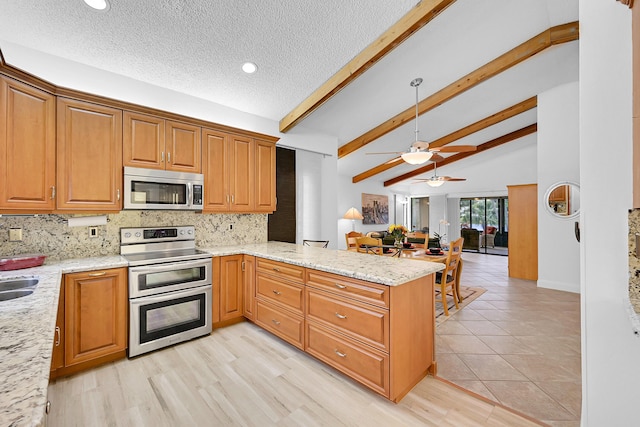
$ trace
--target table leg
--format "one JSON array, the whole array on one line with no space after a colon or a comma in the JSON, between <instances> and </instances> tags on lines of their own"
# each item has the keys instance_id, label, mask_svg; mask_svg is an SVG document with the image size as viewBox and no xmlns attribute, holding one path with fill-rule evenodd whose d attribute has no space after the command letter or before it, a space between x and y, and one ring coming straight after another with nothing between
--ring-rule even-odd
<instances>
[{"instance_id":1,"label":"table leg","mask_svg":"<svg viewBox=\"0 0 640 427\"><path fill-rule=\"evenodd\" d=\"M463 268L463 262L462 257L460 257L457 268L456 275L455 283L456 289L456 293L458 296L458 302L461 303L463 299L460 294L460 281L461 275Z\"/></svg>"}]
</instances>

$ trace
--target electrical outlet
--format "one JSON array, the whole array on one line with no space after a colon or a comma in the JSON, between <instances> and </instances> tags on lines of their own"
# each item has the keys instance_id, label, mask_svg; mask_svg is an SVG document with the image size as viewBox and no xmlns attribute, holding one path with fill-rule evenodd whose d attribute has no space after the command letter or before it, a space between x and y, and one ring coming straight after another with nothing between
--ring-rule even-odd
<instances>
[{"instance_id":1,"label":"electrical outlet","mask_svg":"<svg viewBox=\"0 0 640 427\"><path fill-rule=\"evenodd\" d=\"M228 230L233 230L233 224L229 224Z\"/></svg>"},{"instance_id":2,"label":"electrical outlet","mask_svg":"<svg viewBox=\"0 0 640 427\"><path fill-rule=\"evenodd\" d=\"M22 228L10 228L9 231L9 240L10 242L17 241L21 241L23 240L22 233Z\"/></svg>"},{"instance_id":3,"label":"electrical outlet","mask_svg":"<svg viewBox=\"0 0 640 427\"><path fill-rule=\"evenodd\" d=\"M88 227L88 229L89 237L92 238L98 237L98 227Z\"/></svg>"}]
</instances>

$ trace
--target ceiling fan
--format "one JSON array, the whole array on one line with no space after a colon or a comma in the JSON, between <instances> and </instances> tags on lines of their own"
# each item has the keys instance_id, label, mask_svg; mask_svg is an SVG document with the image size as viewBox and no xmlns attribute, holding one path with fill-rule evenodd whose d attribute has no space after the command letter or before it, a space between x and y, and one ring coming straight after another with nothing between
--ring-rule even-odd
<instances>
[{"instance_id":1,"label":"ceiling fan","mask_svg":"<svg viewBox=\"0 0 640 427\"><path fill-rule=\"evenodd\" d=\"M437 176L437 166L434 162L434 175L429 178L425 179L416 179L413 181L422 182L426 182L428 186L435 187L439 187L447 181L466 181L466 178L455 178L447 176Z\"/></svg>"},{"instance_id":2,"label":"ceiling fan","mask_svg":"<svg viewBox=\"0 0 640 427\"><path fill-rule=\"evenodd\" d=\"M368 154L400 154L402 159L406 162L410 164L416 165L424 163L428 161L439 161L445 159L437 153L439 152L464 152L475 151L477 147L470 145L462 145L447 147L448 146L429 148L429 143L424 141L420 141L418 137L419 133L418 126L419 107L418 86L423 82L423 78L416 78L410 82L410 86L415 87L416 96L415 115L415 140L407 151L399 152L387 152L365 153ZM396 159L393 159L386 163L392 162Z\"/></svg>"}]
</instances>

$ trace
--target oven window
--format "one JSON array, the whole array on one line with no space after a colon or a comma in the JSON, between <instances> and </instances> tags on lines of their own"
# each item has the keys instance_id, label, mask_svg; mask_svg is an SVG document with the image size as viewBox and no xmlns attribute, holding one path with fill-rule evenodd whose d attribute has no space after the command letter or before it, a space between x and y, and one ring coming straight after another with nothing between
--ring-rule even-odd
<instances>
[{"instance_id":1,"label":"oven window","mask_svg":"<svg viewBox=\"0 0 640 427\"><path fill-rule=\"evenodd\" d=\"M200 327L205 325L205 311L206 293L185 297L177 298L172 300L144 305L139 307L140 313L140 344L162 338Z\"/></svg>"},{"instance_id":2,"label":"oven window","mask_svg":"<svg viewBox=\"0 0 640 427\"><path fill-rule=\"evenodd\" d=\"M206 270L204 266L196 267L181 269L143 274L138 277L140 290L159 288L177 284L201 281L206 279Z\"/></svg>"},{"instance_id":3,"label":"oven window","mask_svg":"<svg viewBox=\"0 0 640 427\"><path fill-rule=\"evenodd\" d=\"M186 205L187 185L185 184L158 183L139 181L131 181L131 202L141 204L163 204L172 205L179 204Z\"/></svg>"}]
</instances>

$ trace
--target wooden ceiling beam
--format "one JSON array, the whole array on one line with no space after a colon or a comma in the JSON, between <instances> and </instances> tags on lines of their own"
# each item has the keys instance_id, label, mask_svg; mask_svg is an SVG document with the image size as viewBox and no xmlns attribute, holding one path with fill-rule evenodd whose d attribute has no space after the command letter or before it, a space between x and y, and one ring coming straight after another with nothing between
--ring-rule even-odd
<instances>
[{"instance_id":1,"label":"wooden ceiling beam","mask_svg":"<svg viewBox=\"0 0 640 427\"><path fill-rule=\"evenodd\" d=\"M553 27L544 31L488 63L475 70L428 97L418 103L418 114L420 115L438 106L482 82L520 63L534 55L551 46L576 40L579 38L579 22L574 22ZM338 148L338 158L344 157L408 122L415 118L415 106L412 106L362 135Z\"/></svg>"},{"instance_id":2,"label":"wooden ceiling beam","mask_svg":"<svg viewBox=\"0 0 640 427\"><path fill-rule=\"evenodd\" d=\"M287 132L308 115L362 74L388 53L433 19L456 0L422 0L396 23L362 51L308 97L280 120L279 126L280 132Z\"/></svg>"},{"instance_id":3,"label":"wooden ceiling beam","mask_svg":"<svg viewBox=\"0 0 640 427\"><path fill-rule=\"evenodd\" d=\"M537 107L537 96L530 98L474 123L429 143L429 148L434 148L443 146L479 131L529 110ZM353 177L351 182L355 183L359 182L402 164L401 156L374 167Z\"/></svg>"},{"instance_id":4,"label":"wooden ceiling beam","mask_svg":"<svg viewBox=\"0 0 640 427\"><path fill-rule=\"evenodd\" d=\"M537 132L537 123L520 129L487 142L479 145L475 152L470 152L460 153L446 158L442 161L437 163L440 167L463 159L487 150L518 139L533 133ZM414 177L434 169L434 162L427 165L391 179L384 182L385 187L396 184L403 181Z\"/></svg>"}]
</instances>

